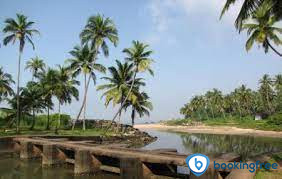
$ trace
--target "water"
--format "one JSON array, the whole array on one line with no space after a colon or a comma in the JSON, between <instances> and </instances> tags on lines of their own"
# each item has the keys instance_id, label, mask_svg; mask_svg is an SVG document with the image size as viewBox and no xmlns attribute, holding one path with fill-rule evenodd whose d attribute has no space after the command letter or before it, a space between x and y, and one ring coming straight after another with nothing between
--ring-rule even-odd
<instances>
[{"instance_id":1,"label":"water","mask_svg":"<svg viewBox=\"0 0 282 179\"><path fill-rule=\"evenodd\" d=\"M192 153L201 153L209 156L218 155L222 153L228 153L230 152L239 154L244 158L250 158L256 155L265 153L282 151L282 139L276 138L253 137L249 136L220 135L202 134L191 134L181 133L163 132L150 130L146 130L152 135L158 137L158 140L144 147L144 149L174 148L176 148L180 153L184 153L188 155ZM47 168L43 168L40 161L36 160L30 161L23 161L16 157L12 158L8 155L0 155L0 179L48 179L52 178L61 179L88 179L93 178L102 179L111 179L120 178L117 175L101 174L94 176L73 176L73 166L69 165L65 165L60 167ZM5 145L0 143L0 149L5 150Z\"/></svg>"},{"instance_id":2,"label":"water","mask_svg":"<svg viewBox=\"0 0 282 179\"><path fill-rule=\"evenodd\" d=\"M201 153L210 156L215 156L219 155L223 153L235 153L240 155L244 159L248 159L261 154L278 152L282 151L282 139L280 138L255 137L251 136L227 135L209 134L191 134L185 133L165 132L150 130L146 130L150 135L157 136L158 140L144 147L144 149L172 148L177 148L178 152L183 153L188 155L194 153Z\"/></svg>"}]
</instances>

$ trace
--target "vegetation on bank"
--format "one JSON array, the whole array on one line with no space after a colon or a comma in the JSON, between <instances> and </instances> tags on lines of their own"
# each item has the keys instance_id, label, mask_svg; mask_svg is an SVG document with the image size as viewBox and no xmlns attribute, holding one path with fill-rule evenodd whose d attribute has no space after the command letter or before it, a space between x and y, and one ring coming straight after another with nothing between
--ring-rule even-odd
<instances>
[{"instance_id":1,"label":"vegetation on bank","mask_svg":"<svg viewBox=\"0 0 282 179\"><path fill-rule=\"evenodd\" d=\"M166 122L173 125L177 124L179 125L191 122L201 122L208 125L227 125L236 126L244 128L252 128L266 130L282 130L282 75L280 74L272 78L268 75L264 75L259 82L259 87L257 91L255 91L242 85L231 92L227 94L223 94L220 90L216 89L209 91L202 95L195 96L180 109L180 113L184 115L184 119L170 121Z\"/></svg>"},{"instance_id":2,"label":"vegetation on bank","mask_svg":"<svg viewBox=\"0 0 282 179\"><path fill-rule=\"evenodd\" d=\"M240 118L235 116L226 118L216 118L212 120L204 120L200 121L194 120L190 118L186 119L175 119L169 120L164 122L164 124L172 126L194 126L198 125L215 126L229 126L241 128L252 129L260 130L277 131L282 131L282 114L276 114L264 120L260 120L256 121L253 116L248 116Z\"/></svg>"},{"instance_id":3,"label":"vegetation on bank","mask_svg":"<svg viewBox=\"0 0 282 179\"><path fill-rule=\"evenodd\" d=\"M263 168L259 170L256 174L255 179L276 178L282 178L282 170L280 168L277 170L269 170L265 168ZM272 164L275 163L279 163L277 164L281 165L282 159L282 153L275 153L277 154L273 154L268 162L268 163Z\"/></svg>"}]
</instances>

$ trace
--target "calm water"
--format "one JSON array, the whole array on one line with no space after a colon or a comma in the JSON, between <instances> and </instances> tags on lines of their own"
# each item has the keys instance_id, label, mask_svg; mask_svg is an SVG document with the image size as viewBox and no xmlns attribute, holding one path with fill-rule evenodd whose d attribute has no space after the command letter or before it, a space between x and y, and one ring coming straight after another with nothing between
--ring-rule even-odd
<instances>
[{"instance_id":1,"label":"calm water","mask_svg":"<svg viewBox=\"0 0 282 179\"><path fill-rule=\"evenodd\" d=\"M202 134L194 134L180 133L166 132L147 130L148 133L154 136L158 136L158 140L144 147L146 149L171 148L177 148L178 152L187 154L196 153L200 153L205 154L209 156L215 156L224 153L235 153L240 155L244 158L250 158L256 155L271 152L275 152L282 151L282 138L274 138L256 137L250 136L228 135Z\"/></svg>"},{"instance_id":2,"label":"calm water","mask_svg":"<svg viewBox=\"0 0 282 179\"><path fill-rule=\"evenodd\" d=\"M177 133L153 131L148 131L151 135L159 137L157 141L148 145L144 149L172 148L176 148L179 152L187 154L196 153L202 153L211 156L223 153L231 152L240 154L245 158L250 158L255 155L264 153L282 151L282 139L241 136L221 135L199 134L191 134ZM6 156L0 156L0 179L71 179L85 179L96 178L114 179L119 177L115 175L103 174L95 176L82 176L78 177L73 175L73 166L67 165L61 167L47 168L42 168L41 161L36 160L27 162L28 161L22 161L15 157L13 158ZM0 149L5 147L0 145Z\"/></svg>"}]
</instances>

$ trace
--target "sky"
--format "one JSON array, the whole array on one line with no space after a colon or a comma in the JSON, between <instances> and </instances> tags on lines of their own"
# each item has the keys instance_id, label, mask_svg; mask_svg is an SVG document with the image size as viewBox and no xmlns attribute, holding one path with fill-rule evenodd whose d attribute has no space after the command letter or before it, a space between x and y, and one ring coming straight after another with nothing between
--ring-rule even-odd
<instances>
[{"instance_id":1,"label":"sky","mask_svg":"<svg viewBox=\"0 0 282 179\"><path fill-rule=\"evenodd\" d=\"M192 96L201 94L213 88L218 88L226 94L243 83L253 89L257 89L259 79L264 74L276 75L282 71L282 59L271 52L265 54L261 47L255 45L251 51L246 52L245 45L247 37L245 33L239 34L234 27L234 21L240 7L240 3L234 5L220 21L219 17L224 1L220 0L126 0L121 1L99 0L62 0L58 1L52 0L45 1L41 0L0 0L0 29L4 28L4 20L10 17L15 18L17 12L28 16L28 20L36 22L33 26L41 32L40 36L34 36L35 50L27 43L22 59L22 68L21 86L31 79L31 73L24 69L25 63L32 57L37 55L45 61L50 67L54 67L58 64L63 64L66 59L70 58L69 52L76 45L80 43L79 34L90 16L100 14L113 20L119 32L119 43L116 48L110 44L110 54L108 58L101 56L98 61L107 67L114 65L115 59L124 60L122 50L131 46L132 40L137 40L147 43L154 52L152 56L155 62L152 66L155 72L155 77L144 74L140 75L145 78L147 86L142 89L149 94L154 107L150 117L138 118L137 123L157 121L181 117L179 110ZM105 108L104 101L101 97L101 92L97 92L95 86L91 83L87 104L87 117L94 119L111 119L118 108L110 106ZM0 47L0 64L6 72L11 73L15 79L16 75L18 52L18 44ZM82 100L62 107L62 111L74 117L78 113ZM128 111L121 120L124 122L130 122ZM79 88L81 99L83 95L82 84ZM0 40L2 41L4 34L0 32ZM105 83L99 79L97 85ZM98 78L105 76L98 73ZM55 113L58 105L55 105Z\"/></svg>"}]
</instances>

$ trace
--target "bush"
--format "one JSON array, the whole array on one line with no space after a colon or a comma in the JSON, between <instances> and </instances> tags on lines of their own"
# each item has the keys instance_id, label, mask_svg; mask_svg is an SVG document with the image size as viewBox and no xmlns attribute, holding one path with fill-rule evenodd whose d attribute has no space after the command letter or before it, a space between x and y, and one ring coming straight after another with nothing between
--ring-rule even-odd
<instances>
[{"instance_id":1,"label":"bush","mask_svg":"<svg viewBox=\"0 0 282 179\"><path fill-rule=\"evenodd\" d=\"M267 123L271 125L278 125L282 127L282 113L281 112L276 114L275 114L269 117Z\"/></svg>"},{"instance_id":2,"label":"bush","mask_svg":"<svg viewBox=\"0 0 282 179\"><path fill-rule=\"evenodd\" d=\"M70 125L71 118L70 115L62 114L61 113L61 117L60 124L61 128L68 128ZM35 121L36 119L36 126L45 126L47 125L47 121L48 121L47 115L43 114L45 115L37 115ZM56 126L59 118L59 114L52 114L48 117L50 118L49 123L49 124L51 128Z\"/></svg>"}]
</instances>

